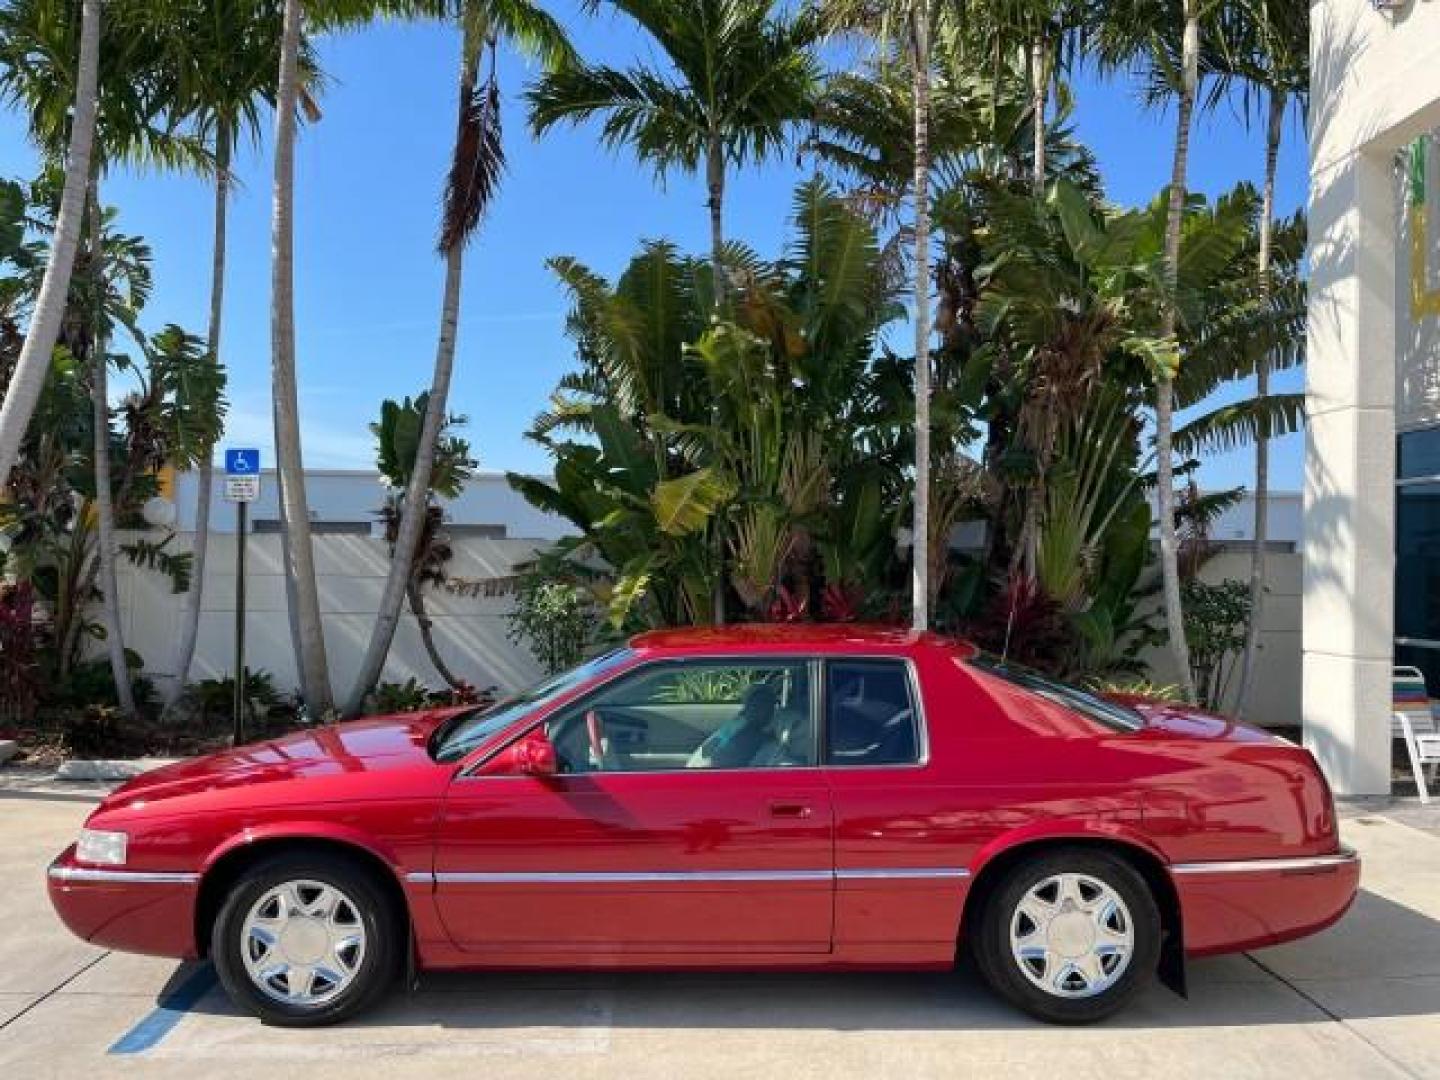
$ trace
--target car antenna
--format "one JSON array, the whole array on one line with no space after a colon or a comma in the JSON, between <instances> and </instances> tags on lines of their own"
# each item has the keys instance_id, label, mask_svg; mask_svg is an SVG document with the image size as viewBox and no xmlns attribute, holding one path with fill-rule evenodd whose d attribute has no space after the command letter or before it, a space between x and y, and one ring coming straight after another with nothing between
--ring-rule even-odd
<instances>
[{"instance_id":1,"label":"car antenna","mask_svg":"<svg viewBox=\"0 0 1440 1080\"><path fill-rule=\"evenodd\" d=\"M1017 598L1013 580L1009 592L1011 593L1004 639L1000 659L1000 665L1004 667L1007 663L1017 604Z\"/></svg>"}]
</instances>

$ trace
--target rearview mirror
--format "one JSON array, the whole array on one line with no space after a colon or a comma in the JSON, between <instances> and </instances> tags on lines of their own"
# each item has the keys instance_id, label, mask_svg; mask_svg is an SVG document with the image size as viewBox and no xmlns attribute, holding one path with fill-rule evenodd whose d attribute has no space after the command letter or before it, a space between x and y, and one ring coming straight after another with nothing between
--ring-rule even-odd
<instances>
[{"instance_id":1,"label":"rearview mirror","mask_svg":"<svg viewBox=\"0 0 1440 1080\"><path fill-rule=\"evenodd\" d=\"M532 776L550 776L558 773L558 758L553 744L543 731L535 730L517 740L494 757L482 768L481 775Z\"/></svg>"}]
</instances>

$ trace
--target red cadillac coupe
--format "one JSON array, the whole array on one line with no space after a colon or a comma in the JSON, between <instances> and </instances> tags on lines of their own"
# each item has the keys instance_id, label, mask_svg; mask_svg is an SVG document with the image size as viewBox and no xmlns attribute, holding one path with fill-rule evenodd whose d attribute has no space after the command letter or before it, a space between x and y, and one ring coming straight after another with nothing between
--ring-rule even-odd
<instances>
[{"instance_id":1,"label":"red cadillac coupe","mask_svg":"<svg viewBox=\"0 0 1440 1080\"><path fill-rule=\"evenodd\" d=\"M1046 1021L1085 1022L1111 1014L1155 974L1183 993L1185 958L1270 945L1320 931L1344 914L1358 888L1359 860L1339 844L1331 792L1307 751L1259 730L1183 708L1103 699L1010 665L953 640L886 629L750 626L652 633L486 711L456 710L331 726L168 766L138 777L107 798L47 872L54 908L78 936L109 948L178 957L210 956L233 999L272 1024L313 1025L343 1020L381 997L404 970L500 968L951 968L963 947L998 993Z\"/></svg>"}]
</instances>

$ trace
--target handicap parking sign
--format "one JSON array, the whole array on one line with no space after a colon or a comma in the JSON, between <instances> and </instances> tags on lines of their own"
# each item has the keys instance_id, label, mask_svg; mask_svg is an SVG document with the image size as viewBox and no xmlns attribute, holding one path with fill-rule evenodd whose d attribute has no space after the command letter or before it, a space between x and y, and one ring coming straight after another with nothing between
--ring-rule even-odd
<instances>
[{"instance_id":1,"label":"handicap parking sign","mask_svg":"<svg viewBox=\"0 0 1440 1080\"><path fill-rule=\"evenodd\" d=\"M227 448L225 452L225 470L228 475L258 475L260 471L260 453L258 448Z\"/></svg>"}]
</instances>

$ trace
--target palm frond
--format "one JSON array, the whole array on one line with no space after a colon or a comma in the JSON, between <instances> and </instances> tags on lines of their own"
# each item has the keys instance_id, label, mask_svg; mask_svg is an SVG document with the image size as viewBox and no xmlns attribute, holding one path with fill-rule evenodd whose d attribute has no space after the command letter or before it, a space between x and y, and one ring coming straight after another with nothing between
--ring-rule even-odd
<instances>
[{"instance_id":1,"label":"palm frond","mask_svg":"<svg viewBox=\"0 0 1440 1080\"><path fill-rule=\"evenodd\" d=\"M1267 395L1264 399L1254 398L1218 407L1190 421L1175 431L1173 443L1176 452L1183 456L1223 453L1254 444L1261 439L1271 439L1302 430L1305 413L1304 395L1300 393Z\"/></svg>"}]
</instances>

